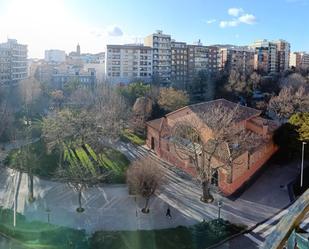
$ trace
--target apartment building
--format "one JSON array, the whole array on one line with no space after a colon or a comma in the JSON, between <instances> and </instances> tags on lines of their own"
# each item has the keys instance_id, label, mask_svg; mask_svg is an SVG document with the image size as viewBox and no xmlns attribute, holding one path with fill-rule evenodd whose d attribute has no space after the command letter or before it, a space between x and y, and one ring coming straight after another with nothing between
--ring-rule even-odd
<instances>
[{"instance_id":1,"label":"apartment building","mask_svg":"<svg viewBox=\"0 0 309 249\"><path fill-rule=\"evenodd\" d=\"M66 54L65 51L56 49L53 49L49 50L45 50L45 56L44 58L46 62L53 63L61 63L65 62L66 58Z\"/></svg>"},{"instance_id":2,"label":"apartment building","mask_svg":"<svg viewBox=\"0 0 309 249\"><path fill-rule=\"evenodd\" d=\"M171 45L171 36L163 33L160 29L157 32L146 37L145 36L144 42L145 46L147 46L153 48L153 75L154 79L158 80L162 83L170 83L171 81L171 73L172 69L171 68L172 64Z\"/></svg>"},{"instance_id":3,"label":"apartment building","mask_svg":"<svg viewBox=\"0 0 309 249\"><path fill-rule=\"evenodd\" d=\"M187 44L184 42L178 42L174 40L172 40L171 45L171 55L172 59L171 64L171 82L177 87L184 89L186 88L187 78L187 65L188 61L187 50Z\"/></svg>"},{"instance_id":4,"label":"apartment building","mask_svg":"<svg viewBox=\"0 0 309 249\"><path fill-rule=\"evenodd\" d=\"M24 79L28 77L27 56L27 45L18 44L16 39L8 39L6 43L1 43L0 46L0 85L7 84L5 85L15 84Z\"/></svg>"},{"instance_id":5,"label":"apartment building","mask_svg":"<svg viewBox=\"0 0 309 249\"><path fill-rule=\"evenodd\" d=\"M304 52L292 52L291 54L290 52L290 57L289 66L298 69L305 68L309 68L309 54Z\"/></svg>"},{"instance_id":6,"label":"apartment building","mask_svg":"<svg viewBox=\"0 0 309 249\"><path fill-rule=\"evenodd\" d=\"M290 43L284 40L277 40L279 41L275 41L275 42L277 46L277 72L282 72L286 71L289 67L289 63L290 47Z\"/></svg>"},{"instance_id":7,"label":"apartment building","mask_svg":"<svg viewBox=\"0 0 309 249\"><path fill-rule=\"evenodd\" d=\"M220 58L219 67L222 70L237 70L241 69L243 73L247 74L248 73L252 72L254 69L254 57L255 53L254 50L250 49L247 47L239 47L236 46L232 47L226 47L220 48L220 53L219 60Z\"/></svg>"},{"instance_id":8,"label":"apartment building","mask_svg":"<svg viewBox=\"0 0 309 249\"><path fill-rule=\"evenodd\" d=\"M254 62L254 69L257 70L262 71L266 73L273 73L277 71L277 44L264 39L265 40L259 40L255 41L253 45L251 46L254 50L255 51Z\"/></svg>"},{"instance_id":9,"label":"apartment building","mask_svg":"<svg viewBox=\"0 0 309 249\"><path fill-rule=\"evenodd\" d=\"M153 49L147 46L134 44L132 45L107 45L105 65L106 78L113 83L124 83L126 84L133 80L138 79L147 82L151 81L153 74Z\"/></svg>"},{"instance_id":10,"label":"apartment building","mask_svg":"<svg viewBox=\"0 0 309 249\"><path fill-rule=\"evenodd\" d=\"M199 40L196 44L187 46L188 54L188 82L192 82L197 74L201 71L204 71L211 74L218 72L219 68L220 57L219 54L220 49L216 46L204 46Z\"/></svg>"}]
</instances>

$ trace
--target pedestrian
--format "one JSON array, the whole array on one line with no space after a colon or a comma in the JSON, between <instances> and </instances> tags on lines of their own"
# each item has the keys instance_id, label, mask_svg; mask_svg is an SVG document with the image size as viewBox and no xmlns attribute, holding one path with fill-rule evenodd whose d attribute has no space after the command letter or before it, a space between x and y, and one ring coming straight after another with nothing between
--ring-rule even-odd
<instances>
[{"instance_id":1,"label":"pedestrian","mask_svg":"<svg viewBox=\"0 0 309 249\"><path fill-rule=\"evenodd\" d=\"M172 218L171 213L170 207L168 206L166 213L166 217L170 218L171 219Z\"/></svg>"}]
</instances>

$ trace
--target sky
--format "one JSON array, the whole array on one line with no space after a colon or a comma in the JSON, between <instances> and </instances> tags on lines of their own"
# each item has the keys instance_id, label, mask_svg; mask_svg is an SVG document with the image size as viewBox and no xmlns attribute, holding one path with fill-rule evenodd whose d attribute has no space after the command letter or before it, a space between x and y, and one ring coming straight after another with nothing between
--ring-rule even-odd
<instances>
[{"instance_id":1,"label":"sky","mask_svg":"<svg viewBox=\"0 0 309 249\"><path fill-rule=\"evenodd\" d=\"M19 43L28 45L28 58L43 58L45 49L61 49L67 52L76 50L76 44L80 44L82 53L95 53L104 51L107 44L142 43L144 37L159 30L171 35L174 40L192 43L200 39L204 45L221 44L247 45L258 39L284 39L290 42L292 51L309 51L309 19L308 15L309 5L309 0L0 0L0 42L5 42L7 38L17 39Z\"/></svg>"}]
</instances>

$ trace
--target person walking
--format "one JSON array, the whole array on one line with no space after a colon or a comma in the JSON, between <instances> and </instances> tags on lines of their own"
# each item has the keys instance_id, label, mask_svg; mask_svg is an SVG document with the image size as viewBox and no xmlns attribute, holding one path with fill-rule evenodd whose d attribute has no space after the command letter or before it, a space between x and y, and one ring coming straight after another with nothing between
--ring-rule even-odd
<instances>
[{"instance_id":1,"label":"person walking","mask_svg":"<svg viewBox=\"0 0 309 249\"><path fill-rule=\"evenodd\" d=\"M170 218L171 219L172 218L171 213L170 207L168 206L166 213L166 217Z\"/></svg>"}]
</instances>

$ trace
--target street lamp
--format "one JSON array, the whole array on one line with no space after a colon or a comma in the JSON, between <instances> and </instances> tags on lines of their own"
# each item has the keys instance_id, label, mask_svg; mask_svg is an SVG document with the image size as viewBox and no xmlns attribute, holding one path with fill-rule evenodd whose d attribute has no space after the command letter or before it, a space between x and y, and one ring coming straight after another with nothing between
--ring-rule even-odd
<instances>
[{"instance_id":1,"label":"street lamp","mask_svg":"<svg viewBox=\"0 0 309 249\"><path fill-rule=\"evenodd\" d=\"M49 225L50 222L50 216L51 210L49 208L45 208L47 209L45 210L47 214L47 221Z\"/></svg>"},{"instance_id":2,"label":"street lamp","mask_svg":"<svg viewBox=\"0 0 309 249\"><path fill-rule=\"evenodd\" d=\"M218 207L218 219L222 218L221 217L221 209L223 204L222 201L218 201L217 205Z\"/></svg>"},{"instance_id":3,"label":"street lamp","mask_svg":"<svg viewBox=\"0 0 309 249\"><path fill-rule=\"evenodd\" d=\"M302 142L302 154L301 169L301 174L300 185L301 189L303 185L303 179L304 163L304 155L305 145L307 144L306 142Z\"/></svg>"},{"instance_id":4,"label":"street lamp","mask_svg":"<svg viewBox=\"0 0 309 249\"><path fill-rule=\"evenodd\" d=\"M16 227L16 183L15 185L14 197L13 204L13 227ZM16 172L13 170L11 174L12 180L13 183L14 181L14 177L15 179Z\"/></svg>"}]
</instances>

